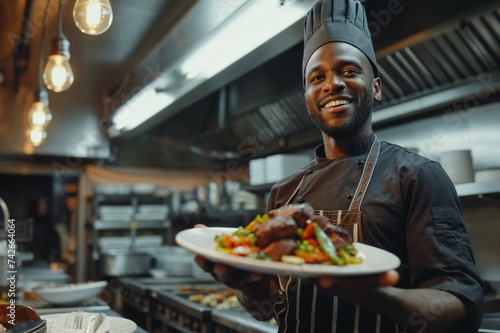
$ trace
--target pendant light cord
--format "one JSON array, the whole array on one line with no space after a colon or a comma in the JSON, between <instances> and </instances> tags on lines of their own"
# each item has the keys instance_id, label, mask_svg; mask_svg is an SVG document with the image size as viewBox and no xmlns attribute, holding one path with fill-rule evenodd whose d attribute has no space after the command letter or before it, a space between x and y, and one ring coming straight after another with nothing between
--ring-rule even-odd
<instances>
[{"instance_id":1,"label":"pendant light cord","mask_svg":"<svg viewBox=\"0 0 500 333\"><path fill-rule=\"evenodd\" d=\"M59 0L58 19L58 35L61 34L62 30L62 0Z\"/></svg>"},{"instance_id":2,"label":"pendant light cord","mask_svg":"<svg viewBox=\"0 0 500 333\"><path fill-rule=\"evenodd\" d=\"M41 91L43 88L43 67L44 63L43 59L45 51L45 37L46 33L47 17L48 10L51 0L47 0L46 7L45 5L43 20L42 32L41 41L40 51L39 72L39 90Z\"/></svg>"}]
</instances>

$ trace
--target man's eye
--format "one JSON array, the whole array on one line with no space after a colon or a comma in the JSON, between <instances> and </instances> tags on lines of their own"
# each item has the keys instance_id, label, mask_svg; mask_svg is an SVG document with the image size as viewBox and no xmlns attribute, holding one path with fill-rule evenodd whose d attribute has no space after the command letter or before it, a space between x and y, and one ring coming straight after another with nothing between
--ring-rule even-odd
<instances>
[{"instance_id":1,"label":"man's eye","mask_svg":"<svg viewBox=\"0 0 500 333\"><path fill-rule=\"evenodd\" d=\"M347 69L343 71L344 75L354 75L359 73L359 71L355 69Z\"/></svg>"},{"instance_id":2,"label":"man's eye","mask_svg":"<svg viewBox=\"0 0 500 333\"><path fill-rule=\"evenodd\" d=\"M312 82L320 80L324 78L324 75L320 74L321 75L315 75L311 77L310 82Z\"/></svg>"}]
</instances>

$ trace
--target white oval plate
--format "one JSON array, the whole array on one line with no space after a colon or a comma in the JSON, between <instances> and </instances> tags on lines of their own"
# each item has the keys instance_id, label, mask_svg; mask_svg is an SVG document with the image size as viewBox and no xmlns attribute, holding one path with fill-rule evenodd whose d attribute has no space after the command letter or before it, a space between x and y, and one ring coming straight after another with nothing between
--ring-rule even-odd
<instances>
[{"instance_id":1,"label":"white oval plate","mask_svg":"<svg viewBox=\"0 0 500 333\"><path fill-rule=\"evenodd\" d=\"M364 260L362 264L355 264L343 266L328 265L322 264L303 264L297 265L289 264L273 261L267 261L243 257L224 253L216 250L214 246L214 242L215 236L225 233L230 234L236 230L235 228L212 227L214 228L196 228L184 230L178 233L175 238L177 244L187 249L212 261L226 264L240 269L268 274L279 274L287 276L309 277L326 276L344 276L365 275L381 273L394 269L400 266L400 261L398 257L387 251L375 247L360 243L354 244L358 250L363 256Z\"/></svg>"},{"instance_id":2,"label":"white oval plate","mask_svg":"<svg viewBox=\"0 0 500 333\"><path fill-rule=\"evenodd\" d=\"M64 304L68 305L80 303L89 298L97 296L108 284L106 281L98 281L94 282L86 282L52 286L48 285L44 285L36 287L32 290L43 300L53 304Z\"/></svg>"}]
</instances>

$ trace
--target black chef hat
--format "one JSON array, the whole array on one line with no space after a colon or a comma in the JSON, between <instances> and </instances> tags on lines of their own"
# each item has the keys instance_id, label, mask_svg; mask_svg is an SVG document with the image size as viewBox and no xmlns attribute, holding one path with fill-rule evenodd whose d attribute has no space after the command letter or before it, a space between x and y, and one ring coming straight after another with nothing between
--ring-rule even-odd
<instances>
[{"instance_id":1,"label":"black chef hat","mask_svg":"<svg viewBox=\"0 0 500 333\"><path fill-rule=\"evenodd\" d=\"M358 0L320 0L311 8L306 17L304 25L304 36L303 75L307 64L311 56L318 48L327 43L332 42L344 42L353 45L364 53L368 58L374 71L375 76L378 76L375 53L373 47L367 19L363 5Z\"/></svg>"}]
</instances>

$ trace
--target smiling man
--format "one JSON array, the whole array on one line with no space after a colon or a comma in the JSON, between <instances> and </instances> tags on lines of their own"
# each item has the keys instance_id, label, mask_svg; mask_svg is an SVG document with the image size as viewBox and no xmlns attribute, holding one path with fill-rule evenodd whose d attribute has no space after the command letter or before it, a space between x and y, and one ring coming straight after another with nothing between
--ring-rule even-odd
<instances>
[{"instance_id":1,"label":"smiling man","mask_svg":"<svg viewBox=\"0 0 500 333\"><path fill-rule=\"evenodd\" d=\"M377 275L344 277L322 276L314 280L306 280L285 276L269 276L238 270L197 257L197 262L217 279L239 290L238 297L242 305L258 319L276 318L280 332L359 332L363 333L418 332L476 332L480 323L483 298L483 283L476 270L455 187L439 163L408 151L396 145L379 140L373 131L371 119L373 103L382 99L382 81L380 77L363 6L355 0L321 0L309 12L305 21L303 71L306 103L309 114L322 133L323 143L315 149L316 159L304 169L280 181L272 188L269 198L268 211L290 204L309 203L315 210L315 214L327 217L330 222L347 230L355 241L381 248L398 256L402 263L398 270Z\"/></svg>"}]
</instances>

